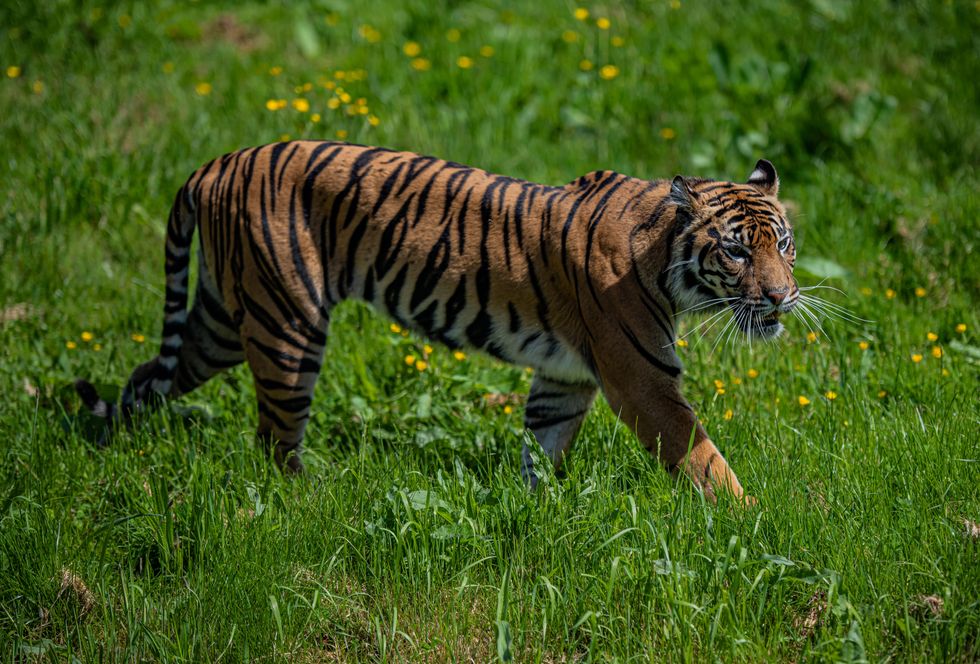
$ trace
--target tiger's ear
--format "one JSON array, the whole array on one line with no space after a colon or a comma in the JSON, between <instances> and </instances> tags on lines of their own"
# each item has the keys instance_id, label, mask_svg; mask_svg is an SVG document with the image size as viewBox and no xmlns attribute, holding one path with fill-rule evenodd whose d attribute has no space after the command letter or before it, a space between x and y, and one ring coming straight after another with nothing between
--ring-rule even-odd
<instances>
[{"instance_id":1,"label":"tiger's ear","mask_svg":"<svg viewBox=\"0 0 980 664\"><path fill-rule=\"evenodd\" d=\"M747 183L753 186L766 195L771 196L777 196L779 187L779 179L775 169L771 162L764 159L760 159L748 179Z\"/></svg>"},{"instance_id":2,"label":"tiger's ear","mask_svg":"<svg viewBox=\"0 0 980 664\"><path fill-rule=\"evenodd\" d=\"M670 201L678 207L686 209L693 209L697 199L697 195L694 191L689 181L681 175L677 175L671 182Z\"/></svg>"}]
</instances>

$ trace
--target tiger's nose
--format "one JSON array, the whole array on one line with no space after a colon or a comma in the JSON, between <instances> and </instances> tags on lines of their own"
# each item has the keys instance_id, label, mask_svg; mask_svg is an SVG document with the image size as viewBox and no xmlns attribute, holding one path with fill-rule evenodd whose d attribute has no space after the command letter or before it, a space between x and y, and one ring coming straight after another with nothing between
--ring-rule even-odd
<instances>
[{"instance_id":1,"label":"tiger's nose","mask_svg":"<svg viewBox=\"0 0 980 664\"><path fill-rule=\"evenodd\" d=\"M789 291L789 288L784 288L780 289L773 289L766 292L766 296L774 305L778 305L782 303L785 299Z\"/></svg>"}]
</instances>

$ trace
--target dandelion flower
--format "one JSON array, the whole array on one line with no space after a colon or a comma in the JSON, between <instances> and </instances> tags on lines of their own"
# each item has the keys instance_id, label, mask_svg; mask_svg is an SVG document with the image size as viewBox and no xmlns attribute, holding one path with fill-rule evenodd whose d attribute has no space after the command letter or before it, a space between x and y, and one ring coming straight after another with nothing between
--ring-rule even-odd
<instances>
[{"instance_id":1,"label":"dandelion flower","mask_svg":"<svg viewBox=\"0 0 980 664\"><path fill-rule=\"evenodd\" d=\"M830 401L836 400L837 396L838 396L836 392L832 390L828 390L825 394L824 396Z\"/></svg>"},{"instance_id":2,"label":"dandelion flower","mask_svg":"<svg viewBox=\"0 0 980 664\"><path fill-rule=\"evenodd\" d=\"M671 140L675 138L676 134L675 130L669 127L665 127L660 130L660 136L665 140Z\"/></svg>"},{"instance_id":3,"label":"dandelion flower","mask_svg":"<svg viewBox=\"0 0 980 664\"><path fill-rule=\"evenodd\" d=\"M887 395L887 391L885 390L880 390L877 394L877 398L881 399L885 398Z\"/></svg>"},{"instance_id":4,"label":"dandelion flower","mask_svg":"<svg viewBox=\"0 0 980 664\"><path fill-rule=\"evenodd\" d=\"M212 93L213 88L211 84L207 82L202 81L195 84L195 90L198 95L202 96L206 96Z\"/></svg>"},{"instance_id":5,"label":"dandelion flower","mask_svg":"<svg viewBox=\"0 0 980 664\"><path fill-rule=\"evenodd\" d=\"M747 376L751 379L757 378L759 376L759 372L755 369L751 368L747 371Z\"/></svg>"},{"instance_id":6,"label":"dandelion flower","mask_svg":"<svg viewBox=\"0 0 980 664\"><path fill-rule=\"evenodd\" d=\"M609 64L602 67L599 72L600 77L605 80L611 80L615 78L619 75L620 71L618 67L614 65Z\"/></svg>"},{"instance_id":7,"label":"dandelion flower","mask_svg":"<svg viewBox=\"0 0 980 664\"><path fill-rule=\"evenodd\" d=\"M817 339L817 335L813 332L811 331L807 333L806 337L807 343L814 343Z\"/></svg>"},{"instance_id":8,"label":"dandelion flower","mask_svg":"<svg viewBox=\"0 0 980 664\"><path fill-rule=\"evenodd\" d=\"M41 80L36 80L31 84L32 91L36 94L41 94L44 90L44 84Z\"/></svg>"},{"instance_id":9,"label":"dandelion flower","mask_svg":"<svg viewBox=\"0 0 980 664\"><path fill-rule=\"evenodd\" d=\"M404 361L406 365L410 366L414 365L417 359L415 355L413 355L409 354L404 357Z\"/></svg>"},{"instance_id":10,"label":"dandelion flower","mask_svg":"<svg viewBox=\"0 0 980 664\"><path fill-rule=\"evenodd\" d=\"M431 64L429 60L425 58L420 58L412 59L411 65L415 70L420 71L426 71L431 68Z\"/></svg>"},{"instance_id":11,"label":"dandelion flower","mask_svg":"<svg viewBox=\"0 0 980 664\"><path fill-rule=\"evenodd\" d=\"M266 101L265 107L270 111L274 112L279 110L279 106L277 100L273 99L270 99Z\"/></svg>"},{"instance_id":12,"label":"dandelion flower","mask_svg":"<svg viewBox=\"0 0 980 664\"><path fill-rule=\"evenodd\" d=\"M427 362L422 360L419 360L415 362L415 367L419 372L424 371L428 368L428 364Z\"/></svg>"},{"instance_id":13,"label":"dandelion flower","mask_svg":"<svg viewBox=\"0 0 980 664\"><path fill-rule=\"evenodd\" d=\"M932 357L938 359L943 357L943 349L939 346L933 346L931 349L931 353Z\"/></svg>"},{"instance_id":14,"label":"dandelion flower","mask_svg":"<svg viewBox=\"0 0 980 664\"><path fill-rule=\"evenodd\" d=\"M281 142L287 142L291 140L291 138L290 134L281 134L279 138L280 143Z\"/></svg>"},{"instance_id":15,"label":"dandelion flower","mask_svg":"<svg viewBox=\"0 0 980 664\"><path fill-rule=\"evenodd\" d=\"M864 351L868 350L868 349L870 345L868 341L862 340L863 341L859 341L858 345L861 350Z\"/></svg>"},{"instance_id":16,"label":"dandelion flower","mask_svg":"<svg viewBox=\"0 0 980 664\"><path fill-rule=\"evenodd\" d=\"M811 402L806 396L800 395L797 400L799 405L802 407L804 407L810 404Z\"/></svg>"},{"instance_id":17,"label":"dandelion flower","mask_svg":"<svg viewBox=\"0 0 980 664\"><path fill-rule=\"evenodd\" d=\"M610 42L613 47L621 47L626 43L623 37L617 35L612 37Z\"/></svg>"},{"instance_id":18,"label":"dandelion flower","mask_svg":"<svg viewBox=\"0 0 980 664\"><path fill-rule=\"evenodd\" d=\"M604 17L599 17L596 22L597 27L602 30L608 30L611 26L611 22L608 18Z\"/></svg>"},{"instance_id":19,"label":"dandelion flower","mask_svg":"<svg viewBox=\"0 0 980 664\"><path fill-rule=\"evenodd\" d=\"M347 138L348 134L347 130L339 129L341 130L337 130L335 135L339 139L343 140Z\"/></svg>"},{"instance_id":20,"label":"dandelion flower","mask_svg":"<svg viewBox=\"0 0 980 664\"><path fill-rule=\"evenodd\" d=\"M83 331L80 336L81 340L85 342L91 342L94 337L94 336L91 332L87 331Z\"/></svg>"},{"instance_id":21,"label":"dandelion flower","mask_svg":"<svg viewBox=\"0 0 980 664\"><path fill-rule=\"evenodd\" d=\"M401 333L402 328L396 323L391 323L389 327L389 329L392 333L397 334Z\"/></svg>"},{"instance_id":22,"label":"dandelion flower","mask_svg":"<svg viewBox=\"0 0 980 664\"><path fill-rule=\"evenodd\" d=\"M588 9L581 7L579 7L574 10L574 16L577 20L584 21L588 19L589 13Z\"/></svg>"},{"instance_id":23,"label":"dandelion flower","mask_svg":"<svg viewBox=\"0 0 980 664\"><path fill-rule=\"evenodd\" d=\"M938 340L938 335L935 333L930 331L929 333L928 331L926 336L929 341L933 342L937 340Z\"/></svg>"},{"instance_id":24,"label":"dandelion flower","mask_svg":"<svg viewBox=\"0 0 980 664\"><path fill-rule=\"evenodd\" d=\"M423 345L423 350L426 355L431 355L433 351L434 350L432 346L428 344Z\"/></svg>"},{"instance_id":25,"label":"dandelion flower","mask_svg":"<svg viewBox=\"0 0 980 664\"><path fill-rule=\"evenodd\" d=\"M674 10L680 9L681 5L681 1L679 0L671 0L670 4L670 8Z\"/></svg>"},{"instance_id":26,"label":"dandelion flower","mask_svg":"<svg viewBox=\"0 0 980 664\"><path fill-rule=\"evenodd\" d=\"M914 363L918 363L922 361L923 357L923 355L918 353L914 353L911 355L911 359Z\"/></svg>"},{"instance_id":27,"label":"dandelion flower","mask_svg":"<svg viewBox=\"0 0 980 664\"><path fill-rule=\"evenodd\" d=\"M960 334L966 333L967 327L964 323L960 323L955 326L955 331Z\"/></svg>"},{"instance_id":28,"label":"dandelion flower","mask_svg":"<svg viewBox=\"0 0 980 664\"><path fill-rule=\"evenodd\" d=\"M380 119L375 115L371 115L368 117L368 121L369 125L374 126L378 126L380 123Z\"/></svg>"},{"instance_id":29,"label":"dandelion flower","mask_svg":"<svg viewBox=\"0 0 980 664\"><path fill-rule=\"evenodd\" d=\"M724 412L723 416L723 420L730 421L733 417L733 413L732 409L728 409Z\"/></svg>"},{"instance_id":30,"label":"dandelion flower","mask_svg":"<svg viewBox=\"0 0 980 664\"><path fill-rule=\"evenodd\" d=\"M459 29L455 28L450 28L446 33L446 38L448 42L454 43L458 42L461 37L461 33Z\"/></svg>"},{"instance_id":31,"label":"dandelion flower","mask_svg":"<svg viewBox=\"0 0 980 664\"><path fill-rule=\"evenodd\" d=\"M170 74L174 72L175 67L173 62L168 61L163 63L162 67L162 71L166 74Z\"/></svg>"},{"instance_id":32,"label":"dandelion flower","mask_svg":"<svg viewBox=\"0 0 980 664\"><path fill-rule=\"evenodd\" d=\"M102 345L98 343L95 343L93 346L93 350L96 352L100 352L102 349Z\"/></svg>"},{"instance_id":33,"label":"dandelion flower","mask_svg":"<svg viewBox=\"0 0 980 664\"><path fill-rule=\"evenodd\" d=\"M414 41L410 41L405 43L402 50L406 56L411 57L416 57L420 54L422 50L421 45Z\"/></svg>"},{"instance_id":34,"label":"dandelion flower","mask_svg":"<svg viewBox=\"0 0 980 664\"><path fill-rule=\"evenodd\" d=\"M483 45L479 50L480 55L485 58L490 58L494 56L495 52L495 47L488 45Z\"/></svg>"},{"instance_id":35,"label":"dandelion flower","mask_svg":"<svg viewBox=\"0 0 980 664\"><path fill-rule=\"evenodd\" d=\"M583 71L591 71L594 66L590 60L586 59L582 59L579 64L579 68Z\"/></svg>"},{"instance_id":36,"label":"dandelion flower","mask_svg":"<svg viewBox=\"0 0 980 664\"><path fill-rule=\"evenodd\" d=\"M920 298L925 297L927 293L926 289L922 287L916 287L914 291L915 295Z\"/></svg>"},{"instance_id":37,"label":"dandelion flower","mask_svg":"<svg viewBox=\"0 0 980 664\"><path fill-rule=\"evenodd\" d=\"M513 408L509 405L505 405L503 409L504 413L509 415L513 412Z\"/></svg>"},{"instance_id":38,"label":"dandelion flower","mask_svg":"<svg viewBox=\"0 0 980 664\"><path fill-rule=\"evenodd\" d=\"M734 385L741 385L743 381L741 378L737 377L734 377L732 381Z\"/></svg>"},{"instance_id":39,"label":"dandelion flower","mask_svg":"<svg viewBox=\"0 0 980 664\"><path fill-rule=\"evenodd\" d=\"M292 105L295 110L301 113L307 113L310 109L310 104L308 100L304 98L298 98L292 100Z\"/></svg>"},{"instance_id":40,"label":"dandelion flower","mask_svg":"<svg viewBox=\"0 0 980 664\"><path fill-rule=\"evenodd\" d=\"M473 61L471 57L465 56L460 56L456 62L457 66L463 69L470 69L473 65Z\"/></svg>"},{"instance_id":41,"label":"dandelion flower","mask_svg":"<svg viewBox=\"0 0 980 664\"><path fill-rule=\"evenodd\" d=\"M562 33L562 40L567 43L576 43L579 39L579 35L576 31L572 30L567 30Z\"/></svg>"},{"instance_id":42,"label":"dandelion flower","mask_svg":"<svg viewBox=\"0 0 980 664\"><path fill-rule=\"evenodd\" d=\"M885 295L887 299L894 299L896 296L896 291L890 288L886 288Z\"/></svg>"},{"instance_id":43,"label":"dandelion flower","mask_svg":"<svg viewBox=\"0 0 980 664\"><path fill-rule=\"evenodd\" d=\"M20 66L13 65L7 67L6 72L7 77L12 79L17 78L21 75L21 70Z\"/></svg>"},{"instance_id":44,"label":"dandelion flower","mask_svg":"<svg viewBox=\"0 0 980 664\"><path fill-rule=\"evenodd\" d=\"M67 349L72 350L77 348L77 343L74 341L67 341L65 345Z\"/></svg>"},{"instance_id":45,"label":"dandelion flower","mask_svg":"<svg viewBox=\"0 0 980 664\"><path fill-rule=\"evenodd\" d=\"M132 333L131 338L134 342L139 343L144 343L145 339L145 335L138 333Z\"/></svg>"},{"instance_id":46,"label":"dandelion flower","mask_svg":"<svg viewBox=\"0 0 980 664\"><path fill-rule=\"evenodd\" d=\"M678 339L676 343L677 346L683 348L688 346L689 345L686 339Z\"/></svg>"},{"instance_id":47,"label":"dandelion flower","mask_svg":"<svg viewBox=\"0 0 980 664\"><path fill-rule=\"evenodd\" d=\"M870 296L872 293L872 289L868 287L864 287L860 288L860 293L865 296Z\"/></svg>"},{"instance_id":48,"label":"dandelion flower","mask_svg":"<svg viewBox=\"0 0 980 664\"><path fill-rule=\"evenodd\" d=\"M310 116L311 123L319 123L321 120L321 115L317 113L315 113Z\"/></svg>"},{"instance_id":49,"label":"dandelion flower","mask_svg":"<svg viewBox=\"0 0 980 664\"><path fill-rule=\"evenodd\" d=\"M268 73L273 76L279 76L283 72L283 68L280 66L273 66L269 68Z\"/></svg>"},{"instance_id":50,"label":"dandelion flower","mask_svg":"<svg viewBox=\"0 0 980 664\"><path fill-rule=\"evenodd\" d=\"M331 97L327 102L328 109L333 110L338 109L341 105L341 100L335 97Z\"/></svg>"},{"instance_id":51,"label":"dandelion flower","mask_svg":"<svg viewBox=\"0 0 980 664\"><path fill-rule=\"evenodd\" d=\"M720 389L724 388L725 384L722 380L715 379L714 382L716 389Z\"/></svg>"},{"instance_id":52,"label":"dandelion flower","mask_svg":"<svg viewBox=\"0 0 980 664\"><path fill-rule=\"evenodd\" d=\"M453 352L453 357L458 361L462 361L466 359L466 354L459 350L457 350Z\"/></svg>"}]
</instances>

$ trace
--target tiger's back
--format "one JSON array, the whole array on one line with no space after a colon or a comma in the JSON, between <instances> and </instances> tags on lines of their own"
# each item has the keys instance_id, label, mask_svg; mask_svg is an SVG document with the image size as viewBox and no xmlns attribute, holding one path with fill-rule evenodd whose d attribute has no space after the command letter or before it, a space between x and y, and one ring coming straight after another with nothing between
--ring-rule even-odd
<instances>
[{"instance_id":1,"label":"tiger's back","mask_svg":"<svg viewBox=\"0 0 980 664\"><path fill-rule=\"evenodd\" d=\"M524 420L556 467L569 448L600 386L613 406L669 468L684 467L709 493L716 484L740 495L741 487L679 393L680 364L673 350L676 285L669 266L680 254L689 257L698 229L696 188L714 192L711 181L689 180L683 193L675 182L640 180L609 171L592 172L561 188L532 183L425 156L342 143L299 141L247 149L220 157L197 170L179 192L168 225L164 334L159 356L134 370L118 411L98 398L89 384L79 381L79 391L88 405L111 421L124 418L155 394L175 398L229 367L246 360L256 380L260 436L268 440L281 464L299 470L298 452L326 343L331 307L347 298L364 299L399 322L452 347L466 346L536 370ZM201 262L194 306L187 310L187 281L190 243L195 227L201 235ZM750 179L750 186L721 183L733 196L727 206L754 206L769 196ZM532 484L536 482L530 449L524 448L522 470Z\"/></svg>"}]
</instances>

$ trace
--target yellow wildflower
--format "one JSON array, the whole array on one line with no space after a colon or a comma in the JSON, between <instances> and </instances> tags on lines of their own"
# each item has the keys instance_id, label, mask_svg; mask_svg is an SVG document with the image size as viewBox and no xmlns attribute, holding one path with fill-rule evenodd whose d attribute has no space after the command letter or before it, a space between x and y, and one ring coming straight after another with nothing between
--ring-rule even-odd
<instances>
[{"instance_id":1,"label":"yellow wildflower","mask_svg":"<svg viewBox=\"0 0 980 664\"><path fill-rule=\"evenodd\" d=\"M205 96L209 95L212 91L212 86L209 82L200 81L195 86L195 90L197 94L201 96Z\"/></svg>"},{"instance_id":2,"label":"yellow wildflower","mask_svg":"<svg viewBox=\"0 0 980 664\"><path fill-rule=\"evenodd\" d=\"M934 358L938 359L943 357L943 349L939 346L933 346L931 349L931 354Z\"/></svg>"},{"instance_id":3,"label":"yellow wildflower","mask_svg":"<svg viewBox=\"0 0 980 664\"><path fill-rule=\"evenodd\" d=\"M925 297L927 293L926 289L922 287L916 287L914 291L915 295L920 298Z\"/></svg>"},{"instance_id":4,"label":"yellow wildflower","mask_svg":"<svg viewBox=\"0 0 980 664\"><path fill-rule=\"evenodd\" d=\"M623 37L617 35L612 37L610 42L613 47L621 47L626 43Z\"/></svg>"},{"instance_id":5,"label":"yellow wildflower","mask_svg":"<svg viewBox=\"0 0 980 664\"><path fill-rule=\"evenodd\" d=\"M66 348L70 350L78 348L77 347L77 343L74 341L67 341L65 345L66 345Z\"/></svg>"},{"instance_id":6,"label":"yellow wildflower","mask_svg":"<svg viewBox=\"0 0 980 664\"><path fill-rule=\"evenodd\" d=\"M94 336L91 332L87 331L83 331L80 336L81 340L85 342L91 342L94 337Z\"/></svg>"},{"instance_id":7,"label":"yellow wildflower","mask_svg":"<svg viewBox=\"0 0 980 664\"><path fill-rule=\"evenodd\" d=\"M44 90L44 84L41 80L36 80L31 84L32 91L36 94L41 94Z\"/></svg>"},{"instance_id":8,"label":"yellow wildflower","mask_svg":"<svg viewBox=\"0 0 980 664\"><path fill-rule=\"evenodd\" d=\"M576 31L572 30L565 30L562 34L562 40L568 43L576 43L579 39L579 35Z\"/></svg>"},{"instance_id":9,"label":"yellow wildflower","mask_svg":"<svg viewBox=\"0 0 980 664\"><path fill-rule=\"evenodd\" d=\"M723 388L717 388L716 390L716 394L720 396L720 395L724 395L726 392L727 391Z\"/></svg>"},{"instance_id":10,"label":"yellow wildflower","mask_svg":"<svg viewBox=\"0 0 980 664\"><path fill-rule=\"evenodd\" d=\"M310 119L312 123L319 123L321 119L321 115L317 113L315 113L311 115Z\"/></svg>"},{"instance_id":11,"label":"yellow wildflower","mask_svg":"<svg viewBox=\"0 0 980 664\"><path fill-rule=\"evenodd\" d=\"M828 390L824 395L828 400L832 401L836 399L838 395L837 394L837 393L832 390Z\"/></svg>"},{"instance_id":12,"label":"yellow wildflower","mask_svg":"<svg viewBox=\"0 0 980 664\"><path fill-rule=\"evenodd\" d=\"M413 355L409 354L404 357L404 361L406 365L411 366L415 364L417 359L415 355Z\"/></svg>"},{"instance_id":13,"label":"yellow wildflower","mask_svg":"<svg viewBox=\"0 0 980 664\"><path fill-rule=\"evenodd\" d=\"M292 100L292 105L294 109L301 113L305 113L309 111L310 107L309 101L304 98L298 98Z\"/></svg>"},{"instance_id":14,"label":"yellow wildflower","mask_svg":"<svg viewBox=\"0 0 980 664\"><path fill-rule=\"evenodd\" d=\"M811 331L806 334L806 339L808 343L813 343L817 340L817 335L813 332Z\"/></svg>"},{"instance_id":15,"label":"yellow wildflower","mask_svg":"<svg viewBox=\"0 0 980 664\"><path fill-rule=\"evenodd\" d=\"M588 9L581 7L574 9L574 16L577 20L584 21L588 19L589 13Z\"/></svg>"},{"instance_id":16,"label":"yellow wildflower","mask_svg":"<svg viewBox=\"0 0 980 664\"><path fill-rule=\"evenodd\" d=\"M416 57L420 54L422 50L421 45L414 41L410 41L405 43L402 50L406 56L411 57Z\"/></svg>"},{"instance_id":17,"label":"yellow wildflower","mask_svg":"<svg viewBox=\"0 0 980 664\"><path fill-rule=\"evenodd\" d=\"M750 368L747 372L747 376L751 379L753 379L759 376L759 372L755 369Z\"/></svg>"},{"instance_id":18,"label":"yellow wildflower","mask_svg":"<svg viewBox=\"0 0 980 664\"><path fill-rule=\"evenodd\" d=\"M877 394L877 398L881 399L887 396L887 391L883 390L880 390Z\"/></svg>"},{"instance_id":19,"label":"yellow wildflower","mask_svg":"<svg viewBox=\"0 0 980 664\"><path fill-rule=\"evenodd\" d=\"M456 62L457 66L463 69L470 69L473 65L473 61L470 57L464 56L460 56Z\"/></svg>"},{"instance_id":20,"label":"yellow wildflower","mask_svg":"<svg viewBox=\"0 0 980 664\"><path fill-rule=\"evenodd\" d=\"M359 33L364 39L370 43L376 43L381 40L381 32L369 25L364 25L360 26Z\"/></svg>"},{"instance_id":21,"label":"yellow wildflower","mask_svg":"<svg viewBox=\"0 0 980 664\"><path fill-rule=\"evenodd\" d=\"M429 60L425 58L420 58L412 59L411 65L415 70L420 71L426 71L431 68L431 64Z\"/></svg>"},{"instance_id":22,"label":"yellow wildflower","mask_svg":"<svg viewBox=\"0 0 980 664\"><path fill-rule=\"evenodd\" d=\"M279 105L277 99L268 99L265 105L268 110L274 112L279 110Z\"/></svg>"},{"instance_id":23,"label":"yellow wildflower","mask_svg":"<svg viewBox=\"0 0 980 664\"><path fill-rule=\"evenodd\" d=\"M433 351L434 350L432 346L428 344L423 345L423 350L426 355L431 355Z\"/></svg>"},{"instance_id":24,"label":"yellow wildflower","mask_svg":"<svg viewBox=\"0 0 980 664\"><path fill-rule=\"evenodd\" d=\"M8 78L18 78L21 74L21 70L20 66L12 65L7 67L6 74Z\"/></svg>"},{"instance_id":25,"label":"yellow wildflower","mask_svg":"<svg viewBox=\"0 0 980 664\"><path fill-rule=\"evenodd\" d=\"M126 14L122 14L118 19L118 23L120 27L124 29L128 28L132 21L131 17Z\"/></svg>"},{"instance_id":26,"label":"yellow wildflower","mask_svg":"<svg viewBox=\"0 0 980 664\"><path fill-rule=\"evenodd\" d=\"M938 335L935 333L930 331L929 333L928 331L926 336L929 341L933 342L937 340L938 340Z\"/></svg>"},{"instance_id":27,"label":"yellow wildflower","mask_svg":"<svg viewBox=\"0 0 980 664\"><path fill-rule=\"evenodd\" d=\"M660 130L661 137L665 140L671 140L675 138L676 134L675 130L669 127L665 127Z\"/></svg>"},{"instance_id":28,"label":"yellow wildflower","mask_svg":"<svg viewBox=\"0 0 980 664\"><path fill-rule=\"evenodd\" d=\"M678 339L676 343L677 346L683 348L688 346L689 344L686 339L681 338L683 339Z\"/></svg>"},{"instance_id":29,"label":"yellow wildflower","mask_svg":"<svg viewBox=\"0 0 980 664\"><path fill-rule=\"evenodd\" d=\"M923 354L913 353L911 356L911 360L915 363L917 363L921 362L923 358Z\"/></svg>"},{"instance_id":30,"label":"yellow wildflower","mask_svg":"<svg viewBox=\"0 0 980 664\"><path fill-rule=\"evenodd\" d=\"M389 329L392 333L397 334L401 333L402 328L396 323L391 323L389 327Z\"/></svg>"},{"instance_id":31,"label":"yellow wildflower","mask_svg":"<svg viewBox=\"0 0 980 664\"><path fill-rule=\"evenodd\" d=\"M144 343L145 339L145 335L138 333L132 333L131 338L134 342L139 343Z\"/></svg>"},{"instance_id":32,"label":"yellow wildflower","mask_svg":"<svg viewBox=\"0 0 980 664\"><path fill-rule=\"evenodd\" d=\"M955 331L958 333L962 334L966 332L967 328L967 327L964 323L960 323L955 326Z\"/></svg>"},{"instance_id":33,"label":"yellow wildflower","mask_svg":"<svg viewBox=\"0 0 980 664\"><path fill-rule=\"evenodd\" d=\"M350 94L346 92L342 92L338 89L337 93L340 100L342 102L345 104L349 104L351 102L352 98Z\"/></svg>"},{"instance_id":34,"label":"yellow wildflower","mask_svg":"<svg viewBox=\"0 0 980 664\"><path fill-rule=\"evenodd\" d=\"M720 390L720 389L724 388L725 384L724 382L718 379L717 378L714 382L715 387Z\"/></svg>"},{"instance_id":35,"label":"yellow wildflower","mask_svg":"<svg viewBox=\"0 0 980 664\"><path fill-rule=\"evenodd\" d=\"M890 288L886 288L885 295L887 299L894 299L896 296L896 291Z\"/></svg>"},{"instance_id":36,"label":"yellow wildflower","mask_svg":"<svg viewBox=\"0 0 980 664\"><path fill-rule=\"evenodd\" d=\"M341 130L337 130L335 135L339 139L343 140L347 138L348 134L347 130L339 129Z\"/></svg>"},{"instance_id":37,"label":"yellow wildflower","mask_svg":"<svg viewBox=\"0 0 980 664\"><path fill-rule=\"evenodd\" d=\"M483 45L479 50L480 55L485 58L490 58L494 56L495 52L495 48L490 45Z\"/></svg>"},{"instance_id":38,"label":"yellow wildflower","mask_svg":"<svg viewBox=\"0 0 980 664\"><path fill-rule=\"evenodd\" d=\"M944 367L941 372L941 373L943 377L947 377L950 376L950 370Z\"/></svg>"},{"instance_id":39,"label":"yellow wildflower","mask_svg":"<svg viewBox=\"0 0 980 664\"><path fill-rule=\"evenodd\" d=\"M670 8L674 10L680 9L681 5L681 1L679 0L671 0L670 4Z\"/></svg>"},{"instance_id":40,"label":"yellow wildflower","mask_svg":"<svg viewBox=\"0 0 980 664\"><path fill-rule=\"evenodd\" d=\"M173 62L168 61L162 64L162 71L167 74L170 74L174 72L175 67Z\"/></svg>"},{"instance_id":41,"label":"yellow wildflower","mask_svg":"<svg viewBox=\"0 0 980 664\"><path fill-rule=\"evenodd\" d=\"M804 407L810 404L811 402L806 396L800 395L797 400L799 405L802 407Z\"/></svg>"},{"instance_id":42,"label":"yellow wildflower","mask_svg":"<svg viewBox=\"0 0 980 664\"><path fill-rule=\"evenodd\" d=\"M449 42L454 43L458 42L461 37L461 33L459 29L455 28L450 28L446 33L446 38Z\"/></svg>"},{"instance_id":43,"label":"yellow wildflower","mask_svg":"<svg viewBox=\"0 0 980 664\"><path fill-rule=\"evenodd\" d=\"M723 420L730 421L733 417L733 413L732 409L728 409L724 412L723 416Z\"/></svg>"},{"instance_id":44,"label":"yellow wildflower","mask_svg":"<svg viewBox=\"0 0 980 664\"><path fill-rule=\"evenodd\" d=\"M858 345L861 350L864 351L868 350L868 349L870 345L868 341L862 340L863 341L859 341Z\"/></svg>"},{"instance_id":45,"label":"yellow wildflower","mask_svg":"<svg viewBox=\"0 0 980 664\"><path fill-rule=\"evenodd\" d=\"M340 19L340 15L336 12L332 12L327 14L324 18L326 24L330 26L335 26L339 23Z\"/></svg>"},{"instance_id":46,"label":"yellow wildflower","mask_svg":"<svg viewBox=\"0 0 980 664\"><path fill-rule=\"evenodd\" d=\"M273 76L279 76L283 72L283 68L280 66L273 66L269 68L268 73Z\"/></svg>"},{"instance_id":47,"label":"yellow wildflower","mask_svg":"<svg viewBox=\"0 0 980 664\"><path fill-rule=\"evenodd\" d=\"M102 349L102 345L98 343L95 343L93 346L93 350L97 352L101 351Z\"/></svg>"},{"instance_id":48,"label":"yellow wildflower","mask_svg":"<svg viewBox=\"0 0 980 664\"><path fill-rule=\"evenodd\" d=\"M732 381L734 385L741 385L743 381L741 378L737 377L734 377Z\"/></svg>"},{"instance_id":49,"label":"yellow wildflower","mask_svg":"<svg viewBox=\"0 0 980 664\"><path fill-rule=\"evenodd\" d=\"M589 71L593 69L594 65L590 60L586 59L582 59L579 64L579 68L583 71Z\"/></svg>"},{"instance_id":50,"label":"yellow wildflower","mask_svg":"<svg viewBox=\"0 0 980 664\"><path fill-rule=\"evenodd\" d=\"M279 138L280 143L281 142L287 142L291 140L291 135L289 134L281 134Z\"/></svg>"},{"instance_id":51,"label":"yellow wildflower","mask_svg":"<svg viewBox=\"0 0 980 664\"><path fill-rule=\"evenodd\" d=\"M861 287L860 290L861 294L865 296L870 296L872 293L872 289L868 287Z\"/></svg>"},{"instance_id":52,"label":"yellow wildflower","mask_svg":"<svg viewBox=\"0 0 980 664\"><path fill-rule=\"evenodd\" d=\"M619 69L617 66L609 64L611 65L606 65L601 68L599 73L601 78L605 80L611 80L615 78L619 75Z\"/></svg>"},{"instance_id":53,"label":"yellow wildflower","mask_svg":"<svg viewBox=\"0 0 980 664\"><path fill-rule=\"evenodd\" d=\"M419 360L415 362L415 368L420 372L425 370L429 367L427 362L422 360Z\"/></svg>"},{"instance_id":54,"label":"yellow wildflower","mask_svg":"<svg viewBox=\"0 0 980 664\"><path fill-rule=\"evenodd\" d=\"M368 119L368 123L372 126L378 126L380 123L380 119L375 115L370 115Z\"/></svg>"},{"instance_id":55,"label":"yellow wildflower","mask_svg":"<svg viewBox=\"0 0 980 664\"><path fill-rule=\"evenodd\" d=\"M340 107L341 103L340 99L336 98L337 97L332 97L327 101L327 105L328 109L332 110L336 110Z\"/></svg>"},{"instance_id":56,"label":"yellow wildflower","mask_svg":"<svg viewBox=\"0 0 980 664\"><path fill-rule=\"evenodd\" d=\"M607 30L611 27L611 22L608 18L604 17L597 18L596 24L598 28L603 30Z\"/></svg>"},{"instance_id":57,"label":"yellow wildflower","mask_svg":"<svg viewBox=\"0 0 980 664\"><path fill-rule=\"evenodd\" d=\"M505 405L502 411L506 414L510 414L514 411L513 410L512 406L509 405Z\"/></svg>"},{"instance_id":58,"label":"yellow wildflower","mask_svg":"<svg viewBox=\"0 0 980 664\"><path fill-rule=\"evenodd\" d=\"M453 357L458 361L462 361L466 359L466 357L465 353L459 350L457 350L453 352Z\"/></svg>"}]
</instances>

